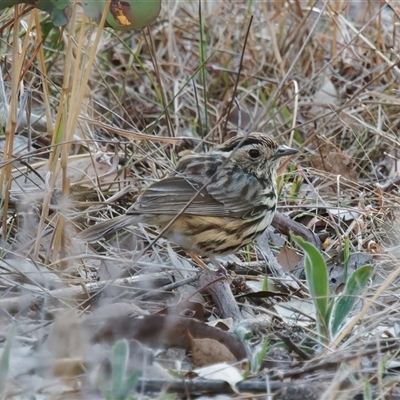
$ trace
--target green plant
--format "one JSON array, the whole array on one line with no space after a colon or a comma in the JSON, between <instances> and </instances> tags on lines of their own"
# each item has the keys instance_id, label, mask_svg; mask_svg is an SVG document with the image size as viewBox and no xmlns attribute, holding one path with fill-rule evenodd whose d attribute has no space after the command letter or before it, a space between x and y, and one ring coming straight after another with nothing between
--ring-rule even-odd
<instances>
[{"instance_id":1,"label":"green plant","mask_svg":"<svg viewBox=\"0 0 400 400\"><path fill-rule=\"evenodd\" d=\"M142 371L138 370L128 375L129 346L127 340L121 340L114 344L111 361L111 388L106 391L106 400L125 400L128 398L130 392L136 388L142 375Z\"/></svg>"},{"instance_id":2,"label":"green plant","mask_svg":"<svg viewBox=\"0 0 400 400\"><path fill-rule=\"evenodd\" d=\"M235 335L237 336L244 346L249 360L251 374L256 374L260 371L264 357L267 352L270 348L270 341L267 335L262 339L262 342L255 345L252 341L254 337L252 332L248 327L243 325L238 325L235 330Z\"/></svg>"},{"instance_id":3,"label":"green plant","mask_svg":"<svg viewBox=\"0 0 400 400\"><path fill-rule=\"evenodd\" d=\"M373 270L372 266L366 265L359 268L346 279L344 290L340 296L332 296L329 291L328 278L326 264L321 254L315 247L298 236L294 236L293 239L305 252L305 269L306 277L310 293L312 297L316 311L316 321L318 333L325 343L330 343L338 333L344 322L352 310L359 297L366 287Z\"/></svg>"},{"instance_id":4,"label":"green plant","mask_svg":"<svg viewBox=\"0 0 400 400\"><path fill-rule=\"evenodd\" d=\"M124 2L110 3L110 9L107 14L107 24L114 29L120 31L125 31L140 30L154 21L157 17L160 11L161 5L161 0L148 0L144 1L128 0ZM47 12L50 16L54 25L58 26L62 26L68 23L71 4L71 0L48 1L50 0L2 0L0 3L0 10L5 8L14 6L25 3ZM97 1L83 1L82 6L87 16L99 23L107 2L106 0L99 0Z\"/></svg>"}]
</instances>

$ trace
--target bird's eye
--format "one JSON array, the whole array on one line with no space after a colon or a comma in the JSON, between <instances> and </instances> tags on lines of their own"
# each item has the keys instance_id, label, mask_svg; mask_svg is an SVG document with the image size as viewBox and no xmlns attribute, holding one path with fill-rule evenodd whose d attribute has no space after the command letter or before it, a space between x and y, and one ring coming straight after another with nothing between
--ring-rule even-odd
<instances>
[{"instance_id":1,"label":"bird's eye","mask_svg":"<svg viewBox=\"0 0 400 400\"><path fill-rule=\"evenodd\" d=\"M253 159L255 159L259 157L260 155L260 151L256 149L251 149L248 151L248 155Z\"/></svg>"}]
</instances>

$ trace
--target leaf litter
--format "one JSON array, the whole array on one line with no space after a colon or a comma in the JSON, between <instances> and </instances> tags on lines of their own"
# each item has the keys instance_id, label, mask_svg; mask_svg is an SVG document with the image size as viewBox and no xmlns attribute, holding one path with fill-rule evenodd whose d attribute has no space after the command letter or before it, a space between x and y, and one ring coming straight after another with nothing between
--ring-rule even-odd
<instances>
[{"instance_id":1,"label":"leaf litter","mask_svg":"<svg viewBox=\"0 0 400 400\"><path fill-rule=\"evenodd\" d=\"M20 115L13 153L4 145L2 171L12 165L10 186L8 199L2 201L1 320L3 338L0 375L8 378L0 388L8 398L40 394L45 398L104 398L114 384L115 367L132 385L130 395L158 396L161 392L204 394L233 393L229 385L211 381L210 375L188 380L186 373L201 364L228 363L219 379L230 383L240 393L274 393L275 398L351 399L361 395L378 398L390 392L393 399L400 396L393 367L397 362L399 246L398 115L398 3L349 2L306 5L298 2L204 2L200 10L195 2L164 3L160 18L143 32L114 35L105 30L90 78L90 96L86 94L70 151L52 163L50 158L61 148L46 128L56 122L67 38L59 42L59 31L51 28L45 39L49 70L31 93L32 107L30 118ZM271 247L252 245L222 262L233 276L230 282L213 273L206 277L180 249L160 238L151 227L139 227L97 244L76 242L78 232L97 221L125 213L142 189L170 172L183 151L205 150L234 134L224 129L224 118L229 118L228 130L249 129L269 132L282 143L292 142L302 153L290 162L279 179L279 213L267 236ZM349 317L355 326L347 331L348 322L340 329L341 341L322 348L315 324L316 315L304 277L304 257L289 235L291 230L309 237L324 253L331 293L340 294L345 263L351 272L365 264L375 265L375 272ZM11 61L12 27L0 31L8 50L0 50L5 95L0 97L1 109L10 112L6 101L12 90ZM20 85L29 88L39 78L32 64ZM230 317L234 325L226 331L206 323ZM36 34L31 35L24 50L27 61L38 44ZM235 367L245 358L252 362L245 380ZM230 116L223 114L234 96L237 102ZM10 10L0 16L3 26L13 18ZM344 257L345 239L350 243L350 259ZM42 84L51 82L50 103ZM253 18L244 51L243 45L251 14ZM158 351L164 348L182 350L181 354ZM118 351L126 362L115 362ZM16 334L8 329L15 324Z\"/></svg>"}]
</instances>

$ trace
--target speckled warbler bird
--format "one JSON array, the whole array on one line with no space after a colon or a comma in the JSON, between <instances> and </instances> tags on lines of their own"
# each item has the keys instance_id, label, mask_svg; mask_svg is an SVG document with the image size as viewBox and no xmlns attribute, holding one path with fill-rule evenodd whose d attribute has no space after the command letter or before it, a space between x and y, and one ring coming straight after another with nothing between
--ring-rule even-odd
<instances>
[{"instance_id":1,"label":"speckled warbler bird","mask_svg":"<svg viewBox=\"0 0 400 400\"><path fill-rule=\"evenodd\" d=\"M279 146L269 135L255 132L246 136L236 136L206 153L185 155L178 163L175 171L169 176L150 185L139 197L126 214L94 225L81 233L80 238L90 241L97 240L110 233L128 226L140 223L157 226L162 230L167 227L162 235L188 252L208 257L231 254L255 239L271 224L277 205L276 175L281 157L294 154L297 150L284 146Z\"/></svg>"}]
</instances>

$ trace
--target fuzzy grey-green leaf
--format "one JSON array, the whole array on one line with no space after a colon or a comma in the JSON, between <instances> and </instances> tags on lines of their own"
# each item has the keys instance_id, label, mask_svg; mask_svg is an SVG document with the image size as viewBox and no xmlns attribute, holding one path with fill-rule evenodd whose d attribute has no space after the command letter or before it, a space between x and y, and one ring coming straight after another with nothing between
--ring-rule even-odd
<instances>
[{"instance_id":1,"label":"fuzzy grey-green leaf","mask_svg":"<svg viewBox=\"0 0 400 400\"><path fill-rule=\"evenodd\" d=\"M311 244L305 241L300 236L293 236L294 241L305 251L305 269L308 286L316 308L319 332L326 336L327 334L327 329L329 318L329 299L330 297L328 281L328 276L325 262L320 252Z\"/></svg>"},{"instance_id":2,"label":"fuzzy grey-green leaf","mask_svg":"<svg viewBox=\"0 0 400 400\"><path fill-rule=\"evenodd\" d=\"M357 269L349 278L345 286L342 296L337 300L333 310L330 328L331 334L333 336L335 335L342 324L353 308L356 302L359 298L358 296L363 292L373 271L373 267L368 264Z\"/></svg>"}]
</instances>

